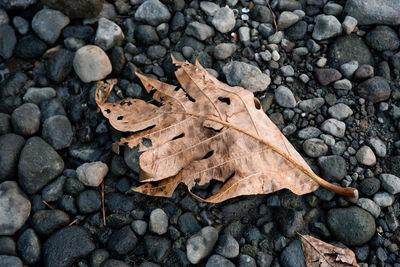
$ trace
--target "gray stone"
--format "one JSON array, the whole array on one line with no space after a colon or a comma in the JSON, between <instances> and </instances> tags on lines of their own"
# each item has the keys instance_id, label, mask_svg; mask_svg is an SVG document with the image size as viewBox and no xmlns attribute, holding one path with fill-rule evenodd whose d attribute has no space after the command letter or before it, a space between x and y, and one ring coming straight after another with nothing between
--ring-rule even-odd
<instances>
[{"instance_id":1,"label":"gray stone","mask_svg":"<svg viewBox=\"0 0 400 267\"><path fill-rule=\"evenodd\" d=\"M325 144L323 140L316 138L312 138L307 140L303 143L303 150L308 156L316 158L327 154L328 150L328 146Z\"/></svg>"},{"instance_id":2,"label":"gray stone","mask_svg":"<svg viewBox=\"0 0 400 267\"><path fill-rule=\"evenodd\" d=\"M17 257L16 256L0 255L0 266L4 266L6 267L10 266L15 267L23 267L23 262Z\"/></svg>"},{"instance_id":3,"label":"gray stone","mask_svg":"<svg viewBox=\"0 0 400 267\"><path fill-rule=\"evenodd\" d=\"M298 135L299 138L304 139L316 138L320 136L322 132L317 128L312 126L309 126L305 128L300 130L297 135Z\"/></svg>"},{"instance_id":4,"label":"gray stone","mask_svg":"<svg viewBox=\"0 0 400 267\"><path fill-rule=\"evenodd\" d=\"M305 259L304 256L302 248L301 241L299 240L294 240L283 250L279 257L279 261L281 265L281 266L290 267L306 267Z\"/></svg>"},{"instance_id":5,"label":"gray stone","mask_svg":"<svg viewBox=\"0 0 400 267\"><path fill-rule=\"evenodd\" d=\"M375 202L368 198L360 198L357 203L358 206L369 212L376 218L378 218L380 214L381 210L380 206L378 206Z\"/></svg>"},{"instance_id":6,"label":"gray stone","mask_svg":"<svg viewBox=\"0 0 400 267\"><path fill-rule=\"evenodd\" d=\"M361 38L353 34L351 35L341 36L333 41L330 45L327 53L329 61L329 65L334 68L339 68L340 66L353 60L357 61L360 65L365 64L374 65L374 59L368 47Z\"/></svg>"},{"instance_id":7,"label":"gray stone","mask_svg":"<svg viewBox=\"0 0 400 267\"><path fill-rule=\"evenodd\" d=\"M353 114L353 112L351 108L345 104L343 103L339 103L333 106L328 109L328 113L331 117L336 119L339 120L344 120Z\"/></svg>"},{"instance_id":8,"label":"gray stone","mask_svg":"<svg viewBox=\"0 0 400 267\"><path fill-rule=\"evenodd\" d=\"M369 146L364 145L357 151L356 156L357 161L362 164L368 166L374 166L376 163L376 159L375 155L372 150Z\"/></svg>"},{"instance_id":9,"label":"gray stone","mask_svg":"<svg viewBox=\"0 0 400 267\"><path fill-rule=\"evenodd\" d=\"M71 123L67 117L63 115L55 115L45 120L43 124L42 135L45 141L49 143L55 150L58 150L66 148L70 146L72 142L73 134Z\"/></svg>"},{"instance_id":10,"label":"gray stone","mask_svg":"<svg viewBox=\"0 0 400 267\"><path fill-rule=\"evenodd\" d=\"M187 27L186 28L185 33L190 36L192 36L201 41L203 41L215 35L214 29L206 24L201 23L196 21L189 23Z\"/></svg>"},{"instance_id":11,"label":"gray stone","mask_svg":"<svg viewBox=\"0 0 400 267\"><path fill-rule=\"evenodd\" d=\"M360 208L352 206L348 208L335 208L328 211L327 220L328 227L330 228L332 234L341 242L347 245L354 246L360 246L364 244L370 240L375 233L376 229L375 221L372 215L368 212Z\"/></svg>"},{"instance_id":12,"label":"gray stone","mask_svg":"<svg viewBox=\"0 0 400 267\"><path fill-rule=\"evenodd\" d=\"M186 247L186 254L189 261L193 264L197 264L208 256L209 256L212 250L218 239L218 231L214 227L208 226L203 228L200 232L192 236L187 240Z\"/></svg>"},{"instance_id":13,"label":"gray stone","mask_svg":"<svg viewBox=\"0 0 400 267\"><path fill-rule=\"evenodd\" d=\"M290 65L284 65L286 66L282 66L280 69L281 72L284 77L293 76L294 76L294 72L295 74L293 67Z\"/></svg>"},{"instance_id":14,"label":"gray stone","mask_svg":"<svg viewBox=\"0 0 400 267\"><path fill-rule=\"evenodd\" d=\"M385 190L391 194L395 194L400 193L400 178L394 175L390 174L381 174L379 177L382 186Z\"/></svg>"},{"instance_id":15,"label":"gray stone","mask_svg":"<svg viewBox=\"0 0 400 267\"><path fill-rule=\"evenodd\" d=\"M355 60L352 60L348 62L341 65L340 68L341 71L344 76L348 78L351 78L352 76L358 68L359 67L359 63Z\"/></svg>"},{"instance_id":16,"label":"gray stone","mask_svg":"<svg viewBox=\"0 0 400 267\"><path fill-rule=\"evenodd\" d=\"M16 45L17 41L15 33L12 27L7 24L0 24L0 56L4 58L5 59L9 59L13 54L14 49Z\"/></svg>"},{"instance_id":17,"label":"gray stone","mask_svg":"<svg viewBox=\"0 0 400 267\"><path fill-rule=\"evenodd\" d=\"M369 145L371 146L375 153L378 157L385 157L387 152L386 146L384 142L378 138L376 137L370 137L368 140Z\"/></svg>"},{"instance_id":18,"label":"gray stone","mask_svg":"<svg viewBox=\"0 0 400 267\"><path fill-rule=\"evenodd\" d=\"M214 49L213 54L215 58L220 60L224 60L228 58L233 55L237 48L238 47L234 44L230 43L222 43L217 45L216 45Z\"/></svg>"},{"instance_id":19,"label":"gray stone","mask_svg":"<svg viewBox=\"0 0 400 267\"><path fill-rule=\"evenodd\" d=\"M222 33L226 33L232 30L235 25L235 17L233 11L228 7L223 7L218 10L215 14L212 20L213 25L218 31Z\"/></svg>"},{"instance_id":20,"label":"gray stone","mask_svg":"<svg viewBox=\"0 0 400 267\"><path fill-rule=\"evenodd\" d=\"M350 81L347 79L340 79L342 80L335 81L333 87L336 89L340 90L344 90L348 91L352 89L352 85L351 81Z\"/></svg>"},{"instance_id":21,"label":"gray stone","mask_svg":"<svg viewBox=\"0 0 400 267\"><path fill-rule=\"evenodd\" d=\"M43 9L36 13L32 20L32 28L39 37L51 45L55 43L60 35L63 28L67 26L70 22L69 18L59 11L50 9Z\"/></svg>"},{"instance_id":22,"label":"gray stone","mask_svg":"<svg viewBox=\"0 0 400 267\"><path fill-rule=\"evenodd\" d=\"M219 255L212 255L208 260L205 266L208 267L235 267L235 266L232 262L225 258Z\"/></svg>"},{"instance_id":23,"label":"gray stone","mask_svg":"<svg viewBox=\"0 0 400 267\"><path fill-rule=\"evenodd\" d=\"M358 23L358 21L354 18L350 16L346 16L342 24L343 30L344 28L345 33L349 35L350 34L354 31Z\"/></svg>"},{"instance_id":24,"label":"gray stone","mask_svg":"<svg viewBox=\"0 0 400 267\"><path fill-rule=\"evenodd\" d=\"M232 86L241 86L251 91L252 92L256 92L263 91L267 88L271 81L269 76L261 72L259 68L255 66L242 62L236 61L232 61L227 64L223 67L223 71L226 77L228 84Z\"/></svg>"},{"instance_id":25,"label":"gray stone","mask_svg":"<svg viewBox=\"0 0 400 267\"><path fill-rule=\"evenodd\" d=\"M307 112L308 113L316 110L323 106L325 102L324 98L320 97L316 97L318 98L306 99L308 100L303 100L299 103L299 107L303 112Z\"/></svg>"},{"instance_id":26,"label":"gray stone","mask_svg":"<svg viewBox=\"0 0 400 267\"><path fill-rule=\"evenodd\" d=\"M147 0L142 3L136 11L135 15L135 19L138 21L154 26L156 26L164 22L168 22L170 20L171 16L171 15L167 7L162 3L158 0Z\"/></svg>"},{"instance_id":27,"label":"gray stone","mask_svg":"<svg viewBox=\"0 0 400 267\"><path fill-rule=\"evenodd\" d=\"M77 168L76 172L78 178L84 185L88 186L95 187L99 186L102 182L108 171L108 166L104 163L100 161L96 161L98 162L85 163Z\"/></svg>"},{"instance_id":28,"label":"gray stone","mask_svg":"<svg viewBox=\"0 0 400 267\"><path fill-rule=\"evenodd\" d=\"M342 180L347 173L346 168L346 161L341 156L335 155L332 155L328 156L322 156L318 158L318 164L322 172L323 178L325 178L329 180L337 181L338 182Z\"/></svg>"},{"instance_id":29,"label":"gray stone","mask_svg":"<svg viewBox=\"0 0 400 267\"><path fill-rule=\"evenodd\" d=\"M250 11L250 17L251 19L261 23L273 23L274 19L272 14L268 7L263 3L262 5L256 4Z\"/></svg>"},{"instance_id":30,"label":"gray stone","mask_svg":"<svg viewBox=\"0 0 400 267\"><path fill-rule=\"evenodd\" d=\"M30 6L35 4L39 1L35 0L1 0L0 3L0 7L2 7L6 9L6 10L25 9Z\"/></svg>"},{"instance_id":31,"label":"gray stone","mask_svg":"<svg viewBox=\"0 0 400 267\"><path fill-rule=\"evenodd\" d=\"M40 88L32 87L28 89L23 97L23 101L29 103L33 103L37 105L40 105L43 101L51 99L55 97L56 95L56 91L52 88L48 87Z\"/></svg>"},{"instance_id":32,"label":"gray stone","mask_svg":"<svg viewBox=\"0 0 400 267\"><path fill-rule=\"evenodd\" d=\"M369 79L361 83L356 89L357 94L362 97L374 103L376 103L384 101L388 99L389 99L391 93L391 89L388 83L385 78L377 76L374 77Z\"/></svg>"},{"instance_id":33,"label":"gray stone","mask_svg":"<svg viewBox=\"0 0 400 267\"><path fill-rule=\"evenodd\" d=\"M100 18L98 22L98 25L94 42L95 44L105 51L106 51L116 46L122 45L122 44L124 40L124 35L121 29L117 24L112 21L105 18Z\"/></svg>"},{"instance_id":34,"label":"gray stone","mask_svg":"<svg viewBox=\"0 0 400 267\"><path fill-rule=\"evenodd\" d=\"M280 30L283 30L288 28L297 23L300 19L300 17L294 13L289 11L285 11L281 13L278 19L278 26Z\"/></svg>"},{"instance_id":35,"label":"gray stone","mask_svg":"<svg viewBox=\"0 0 400 267\"><path fill-rule=\"evenodd\" d=\"M245 254L240 254L239 259L239 267L257 267L256 261L252 257Z\"/></svg>"},{"instance_id":36,"label":"gray stone","mask_svg":"<svg viewBox=\"0 0 400 267\"><path fill-rule=\"evenodd\" d=\"M40 241L38 237L32 228L29 228L23 232L19 238L17 244L17 248L21 256L24 261L25 262L29 264L33 264L39 261L41 254L41 250Z\"/></svg>"},{"instance_id":37,"label":"gray stone","mask_svg":"<svg viewBox=\"0 0 400 267\"><path fill-rule=\"evenodd\" d=\"M375 194L373 198L373 201L382 208L388 207L392 205L394 201L394 196L386 192L379 192Z\"/></svg>"},{"instance_id":38,"label":"gray stone","mask_svg":"<svg viewBox=\"0 0 400 267\"><path fill-rule=\"evenodd\" d=\"M30 213L31 207L31 203L21 189L19 188L17 183L13 181L7 181L0 184L0 218L2 218L0 221L0 235L12 235L22 227L28 218Z\"/></svg>"},{"instance_id":39,"label":"gray stone","mask_svg":"<svg viewBox=\"0 0 400 267\"><path fill-rule=\"evenodd\" d=\"M238 33L239 39L242 43L246 43L250 41L250 28L245 26L243 26L239 28Z\"/></svg>"},{"instance_id":40,"label":"gray stone","mask_svg":"<svg viewBox=\"0 0 400 267\"><path fill-rule=\"evenodd\" d=\"M332 118L323 122L321 126L320 127L321 130L336 137L343 138L345 134L346 127L345 123L337 120L337 119Z\"/></svg>"},{"instance_id":41,"label":"gray stone","mask_svg":"<svg viewBox=\"0 0 400 267\"><path fill-rule=\"evenodd\" d=\"M396 0L382 0L378 1L372 0L350 0L346 2L344 10L344 14L349 15L357 19L359 25L385 24L388 25L400 25L400 6Z\"/></svg>"},{"instance_id":42,"label":"gray stone","mask_svg":"<svg viewBox=\"0 0 400 267\"><path fill-rule=\"evenodd\" d=\"M280 106L290 108L294 108L296 105L296 101L292 92L290 89L284 86L279 86L275 91L275 100Z\"/></svg>"},{"instance_id":43,"label":"gray stone","mask_svg":"<svg viewBox=\"0 0 400 267\"><path fill-rule=\"evenodd\" d=\"M314 29L312 34L312 38L319 41L331 38L340 35L342 32L342 27L340 23L337 19L337 18L331 15L318 15L315 20L315 24Z\"/></svg>"},{"instance_id":44,"label":"gray stone","mask_svg":"<svg viewBox=\"0 0 400 267\"><path fill-rule=\"evenodd\" d=\"M25 136L30 136L35 134L39 130L40 126L40 121L41 115L40 110L38 106L32 103L25 103L14 110L11 116L11 121L13 128L14 132L20 135Z\"/></svg>"},{"instance_id":45,"label":"gray stone","mask_svg":"<svg viewBox=\"0 0 400 267\"><path fill-rule=\"evenodd\" d=\"M9 22L9 18L6 11L5 10L0 8L0 25L3 24L8 24Z\"/></svg>"},{"instance_id":46,"label":"gray stone","mask_svg":"<svg viewBox=\"0 0 400 267\"><path fill-rule=\"evenodd\" d=\"M136 220L131 223L131 228L139 235L144 235L146 233L147 227L148 225L146 221L142 220Z\"/></svg>"},{"instance_id":47,"label":"gray stone","mask_svg":"<svg viewBox=\"0 0 400 267\"><path fill-rule=\"evenodd\" d=\"M80 226L72 225L63 228L50 236L50 238L45 242L43 250L44 266L47 267L55 266L62 267L67 267L72 265L75 260L86 256L90 254L96 247L90 238L88 234L84 228Z\"/></svg>"},{"instance_id":48,"label":"gray stone","mask_svg":"<svg viewBox=\"0 0 400 267\"><path fill-rule=\"evenodd\" d=\"M215 248L215 252L227 258L234 258L238 256L239 254L239 244L234 237L228 234L227 235L223 235L219 237L217 247Z\"/></svg>"},{"instance_id":49,"label":"gray stone","mask_svg":"<svg viewBox=\"0 0 400 267\"><path fill-rule=\"evenodd\" d=\"M400 41L398 36L397 34L391 27L383 25L380 25L375 28L371 31L367 33L365 39L367 44L374 49L378 51L392 50L396 50L400 45Z\"/></svg>"},{"instance_id":50,"label":"gray stone","mask_svg":"<svg viewBox=\"0 0 400 267\"><path fill-rule=\"evenodd\" d=\"M158 208L154 210L153 210L150 215L149 227L150 231L159 235L162 235L166 233L168 229L168 217L167 215L162 209Z\"/></svg>"},{"instance_id":51,"label":"gray stone","mask_svg":"<svg viewBox=\"0 0 400 267\"><path fill-rule=\"evenodd\" d=\"M28 194L33 194L37 192L52 180L61 174L64 168L64 162L57 152L41 138L35 136L27 140L21 152L18 167L19 183Z\"/></svg>"},{"instance_id":52,"label":"gray stone","mask_svg":"<svg viewBox=\"0 0 400 267\"><path fill-rule=\"evenodd\" d=\"M87 83L104 79L106 76L112 72L112 66L110 61L106 53L102 49L97 46L92 45L88 45L81 48L76 52L73 63L73 66L76 73L83 82Z\"/></svg>"},{"instance_id":53,"label":"gray stone","mask_svg":"<svg viewBox=\"0 0 400 267\"><path fill-rule=\"evenodd\" d=\"M220 9L220 7L219 5L209 1L202 1L201 3L200 1L200 6L201 10L205 12L207 16L214 16L216 12Z\"/></svg>"}]
</instances>

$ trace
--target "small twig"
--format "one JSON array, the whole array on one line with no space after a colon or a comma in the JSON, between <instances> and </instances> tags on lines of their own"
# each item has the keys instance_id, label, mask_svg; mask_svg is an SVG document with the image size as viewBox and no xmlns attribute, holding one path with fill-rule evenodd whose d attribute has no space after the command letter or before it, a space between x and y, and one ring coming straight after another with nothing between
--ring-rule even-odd
<instances>
[{"instance_id":1,"label":"small twig","mask_svg":"<svg viewBox=\"0 0 400 267\"><path fill-rule=\"evenodd\" d=\"M51 209L54 209L54 207L50 205L47 201L43 200L42 202L48 207Z\"/></svg>"},{"instance_id":2,"label":"small twig","mask_svg":"<svg viewBox=\"0 0 400 267\"><path fill-rule=\"evenodd\" d=\"M79 221L80 220L77 219L73 220L70 224L69 222L68 226L71 226Z\"/></svg>"},{"instance_id":3,"label":"small twig","mask_svg":"<svg viewBox=\"0 0 400 267\"><path fill-rule=\"evenodd\" d=\"M269 3L269 0L266 0L266 3L273 17L273 21L275 28L276 32L280 31L279 30L276 20L276 17Z\"/></svg>"},{"instance_id":4,"label":"small twig","mask_svg":"<svg viewBox=\"0 0 400 267\"><path fill-rule=\"evenodd\" d=\"M102 210L103 220L104 226L106 226L106 222L105 209L105 202L104 198L105 200L104 193L104 179L101 185L101 189L102 205Z\"/></svg>"}]
</instances>

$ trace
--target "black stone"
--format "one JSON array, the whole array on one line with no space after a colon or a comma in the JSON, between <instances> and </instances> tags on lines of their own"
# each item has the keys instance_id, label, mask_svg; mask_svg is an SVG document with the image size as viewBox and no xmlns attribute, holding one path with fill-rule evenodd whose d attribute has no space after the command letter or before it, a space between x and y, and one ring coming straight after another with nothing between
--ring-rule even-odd
<instances>
[{"instance_id":1,"label":"black stone","mask_svg":"<svg viewBox=\"0 0 400 267\"><path fill-rule=\"evenodd\" d=\"M21 38L18 41L16 46L15 51L16 56L26 59L34 58L39 57L46 51L47 47L46 43L45 43L38 38L34 35L26 35Z\"/></svg>"},{"instance_id":2,"label":"black stone","mask_svg":"<svg viewBox=\"0 0 400 267\"><path fill-rule=\"evenodd\" d=\"M112 69L113 73L118 74L120 74L122 71L126 63L126 59L123 48L119 46L115 46L112 50L109 58L110 58L111 63L112 65Z\"/></svg>"},{"instance_id":3,"label":"black stone","mask_svg":"<svg viewBox=\"0 0 400 267\"><path fill-rule=\"evenodd\" d=\"M17 255L16 250L16 244L13 238L6 236L0 236L0 255L4 255L15 256Z\"/></svg>"},{"instance_id":4,"label":"black stone","mask_svg":"<svg viewBox=\"0 0 400 267\"><path fill-rule=\"evenodd\" d=\"M41 118L43 122L44 121L53 116L58 115L62 115L66 116L67 114L61 102L57 99L52 99L50 100L43 101L40 105L40 108L42 116Z\"/></svg>"},{"instance_id":5,"label":"black stone","mask_svg":"<svg viewBox=\"0 0 400 267\"><path fill-rule=\"evenodd\" d=\"M165 238L161 237L147 235L144 238L145 243L147 251L147 255L154 261L158 263L161 263L168 255L171 249L171 241Z\"/></svg>"},{"instance_id":6,"label":"black stone","mask_svg":"<svg viewBox=\"0 0 400 267\"><path fill-rule=\"evenodd\" d=\"M377 76L374 77L369 79L361 83L356 89L357 94L362 97L374 103L377 103L389 99L391 93L391 89L388 83L385 78Z\"/></svg>"},{"instance_id":7,"label":"black stone","mask_svg":"<svg viewBox=\"0 0 400 267\"><path fill-rule=\"evenodd\" d=\"M198 222L194 216L191 212L187 212L185 213L179 217L178 222L180 230L184 233L188 233L193 234L201 230L201 226Z\"/></svg>"},{"instance_id":8,"label":"black stone","mask_svg":"<svg viewBox=\"0 0 400 267\"><path fill-rule=\"evenodd\" d=\"M109 259L105 261L101 266L102 267L128 267L131 266L127 264L120 260L113 259Z\"/></svg>"},{"instance_id":9,"label":"black stone","mask_svg":"<svg viewBox=\"0 0 400 267\"><path fill-rule=\"evenodd\" d=\"M15 267L23 267L23 263L22 262L18 257L14 256L0 255L0 266L4 266L6 267L10 266Z\"/></svg>"},{"instance_id":10,"label":"black stone","mask_svg":"<svg viewBox=\"0 0 400 267\"><path fill-rule=\"evenodd\" d=\"M119 230L118 230L112 234L108 242L108 248L112 251L120 255L122 255L128 253L133 250L136 246L138 241L136 236L129 226L124 226L124 227Z\"/></svg>"},{"instance_id":11,"label":"black stone","mask_svg":"<svg viewBox=\"0 0 400 267\"><path fill-rule=\"evenodd\" d=\"M140 46L147 46L158 43L159 39L158 35L156 31L153 26L147 25L140 25L136 28L135 33L135 38Z\"/></svg>"},{"instance_id":12,"label":"black stone","mask_svg":"<svg viewBox=\"0 0 400 267\"><path fill-rule=\"evenodd\" d=\"M379 190L380 186L380 180L376 178L368 178L366 179L365 179L360 183L359 188L362 194L363 194L368 197L370 197L374 195Z\"/></svg>"},{"instance_id":13,"label":"black stone","mask_svg":"<svg viewBox=\"0 0 400 267\"><path fill-rule=\"evenodd\" d=\"M123 211L127 212L132 210L134 206L132 200L126 196L122 194L116 193L107 193L105 197L105 203L107 207L108 210L113 211Z\"/></svg>"},{"instance_id":14,"label":"black stone","mask_svg":"<svg viewBox=\"0 0 400 267\"><path fill-rule=\"evenodd\" d=\"M40 125L40 121L41 115L39 107L35 104L31 103L25 103L13 111L11 115L11 120L13 131L18 134L24 136L30 136L36 133L39 129Z\"/></svg>"},{"instance_id":15,"label":"black stone","mask_svg":"<svg viewBox=\"0 0 400 267\"><path fill-rule=\"evenodd\" d=\"M9 115L5 113L0 113L0 135L3 135L11 132L11 124L10 115Z\"/></svg>"},{"instance_id":16,"label":"black stone","mask_svg":"<svg viewBox=\"0 0 400 267\"><path fill-rule=\"evenodd\" d=\"M59 210L40 210L35 213L32 217L32 223L35 230L39 235L43 236L47 236L54 232L56 230L61 228L65 226L69 223L70 219L68 215L68 214L63 211Z\"/></svg>"},{"instance_id":17,"label":"black stone","mask_svg":"<svg viewBox=\"0 0 400 267\"><path fill-rule=\"evenodd\" d=\"M19 185L29 194L33 194L37 192L52 180L60 175L64 168L64 163L62 159L54 149L42 139L38 137L30 137L25 144L21 152L18 167Z\"/></svg>"},{"instance_id":18,"label":"black stone","mask_svg":"<svg viewBox=\"0 0 400 267\"><path fill-rule=\"evenodd\" d=\"M81 212L85 214L91 213L97 211L101 208L101 197L99 192L94 190L87 190L82 192L81 192L77 198L77 205L80 211Z\"/></svg>"},{"instance_id":19,"label":"black stone","mask_svg":"<svg viewBox=\"0 0 400 267\"><path fill-rule=\"evenodd\" d=\"M280 209L275 212L275 220L277 221L281 231L283 235L284 235L289 238L291 238L295 236L297 232L301 232L304 226L304 222L302 214L300 211L289 210L285 209Z\"/></svg>"},{"instance_id":20,"label":"black stone","mask_svg":"<svg viewBox=\"0 0 400 267\"><path fill-rule=\"evenodd\" d=\"M14 30L13 29L10 25L6 24L1 24L0 27L0 56L4 58L5 59L9 59L13 54L14 49L17 41Z\"/></svg>"},{"instance_id":21,"label":"black stone","mask_svg":"<svg viewBox=\"0 0 400 267\"><path fill-rule=\"evenodd\" d=\"M263 5L255 5L254 8L251 9L250 14L250 18L261 23L268 23L272 24L274 20L273 16L271 12L267 6Z\"/></svg>"},{"instance_id":22,"label":"black stone","mask_svg":"<svg viewBox=\"0 0 400 267\"><path fill-rule=\"evenodd\" d=\"M95 249L95 245L90 239L88 234L83 227L74 225L72 226L68 226L62 229L51 235L44 245L43 252L44 263L45 267L51 267L55 266L60 267L67 267L71 265L75 260L86 256L90 253Z\"/></svg>"},{"instance_id":23,"label":"black stone","mask_svg":"<svg viewBox=\"0 0 400 267\"><path fill-rule=\"evenodd\" d=\"M56 115L51 117L44 121L43 125L42 134L43 138L55 149L58 150L66 148L70 146L72 141L73 135L72 127L70 121L66 116L62 115Z\"/></svg>"},{"instance_id":24,"label":"black stone","mask_svg":"<svg viewBox=\"0 0 400 267\"><path fill-rule=\"evenodd\" d=\"M94 33L94 32L93 28L89 26L76 25L72 25L64 28L62 32L62 36L65 38L73 37L74 38L80 39L84 41L88 41L93 37Z\"/></svg>"},{"instance_id":25,"label":"black stone","mask_svg":"<svg viewBox=\"0 0 400 267\"><path fill-rule=\"evenodd\" d=\"M17 248L24 262L28 263L29 264L33 264L39 261L41 254L41 248L39 239L35 232L32 228L27 228L29 229L25 230L19 238L17 244Z\"/></svg>"},{"instance_id":26,"label":"black stone","mask_svg":"<svg viewBox=\"0 0 400 267\"><path fill-rule=\"evenodd\" d=\"M10 133L0 136L0 183L5 180L11 179L16 177L17 171L17 165L20 152L25 143L25 139L18 135Z\"/></svg>"},{"instance_id":27,"label":"black stone","mask_svg":"<svg viewBox=\"0 0 400 267\"><path fill-rule=\"evenodd\" d=\"M56 83L59 83L63 81L68 75L71 72L73 63L74 53L68 50L64 49L60 49L59 51L55 52L53 56L48 60L46 65L47 73L47 77L51 80Z\"/></svg>"}]
</instances>

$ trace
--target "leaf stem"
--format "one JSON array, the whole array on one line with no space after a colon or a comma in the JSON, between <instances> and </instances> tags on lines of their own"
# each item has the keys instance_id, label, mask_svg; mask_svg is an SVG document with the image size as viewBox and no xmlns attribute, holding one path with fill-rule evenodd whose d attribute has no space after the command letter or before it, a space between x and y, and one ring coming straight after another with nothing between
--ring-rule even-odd
<instances>
[{"instance_id":1,"label":"leaf stem","mask_svg":"<svg viewBox=\"0 0 400 267\"><path fill-rule=\"evenodd\" d=\"M313 172L308 170L294 160L288 155L280 149L280 148L258 136L246 130L240 128L228 122L220 120L215 118L204 116L200 114L189 112L169 112L175 114L179 114L192 116L215 122L234 129L247 135L255 139L269 147L274 151L290 162L297 167L297 168L310 177L318 184L323 187L337 194L351 198L348 201L357 201L358 197L358 190L353 188L347 188L335 185L323 179L317 175Z\"/></svg>"}]
</instances>

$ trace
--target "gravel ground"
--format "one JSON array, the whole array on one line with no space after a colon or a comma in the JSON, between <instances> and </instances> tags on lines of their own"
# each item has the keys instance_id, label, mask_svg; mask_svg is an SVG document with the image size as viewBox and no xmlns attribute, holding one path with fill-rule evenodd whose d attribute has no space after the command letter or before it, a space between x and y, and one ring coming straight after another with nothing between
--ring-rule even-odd
<instances>
[{"instance_id":1,"label":"gravel ground","mask_svg":"<svg viewBox=\"0 0 400 267\"><path fill-rule=\"evenodd\" d=\"M219 0L214 2L174 0L85 0L73 1L51 0L0 0L0 266L108 266L208 266L274 266L291 267L306 266L297 233L310 234L327 242L348 247L354 251L360 266L400 266L399 244L400 190L400 6L397 0L271 0L269 9L265 0ZM192 62L196 59L214 75L230 85L239 85L253 92L259 99L263 109L318 174L330 182L359 189L360 197L356 204L321 188L312 194L297 196L285 189L270 195L240 197L218 204L198 203L182 185L169 200L132 193L130 187L138 185L138 150L122 148L121 155L113 154L111 147L121 136L96 109L94 98L95 82L110 77L118 78L118 84L109 99L116 100L130 97L149 99L134 72L139 69L150 76L177 85L170 56L171 52L178 59ZM102 217L102 182L104 182L106 227ZM198 189L198 193L211 192L219 187L212 184L207 188Z\"/></svg>"}]
</instances>

